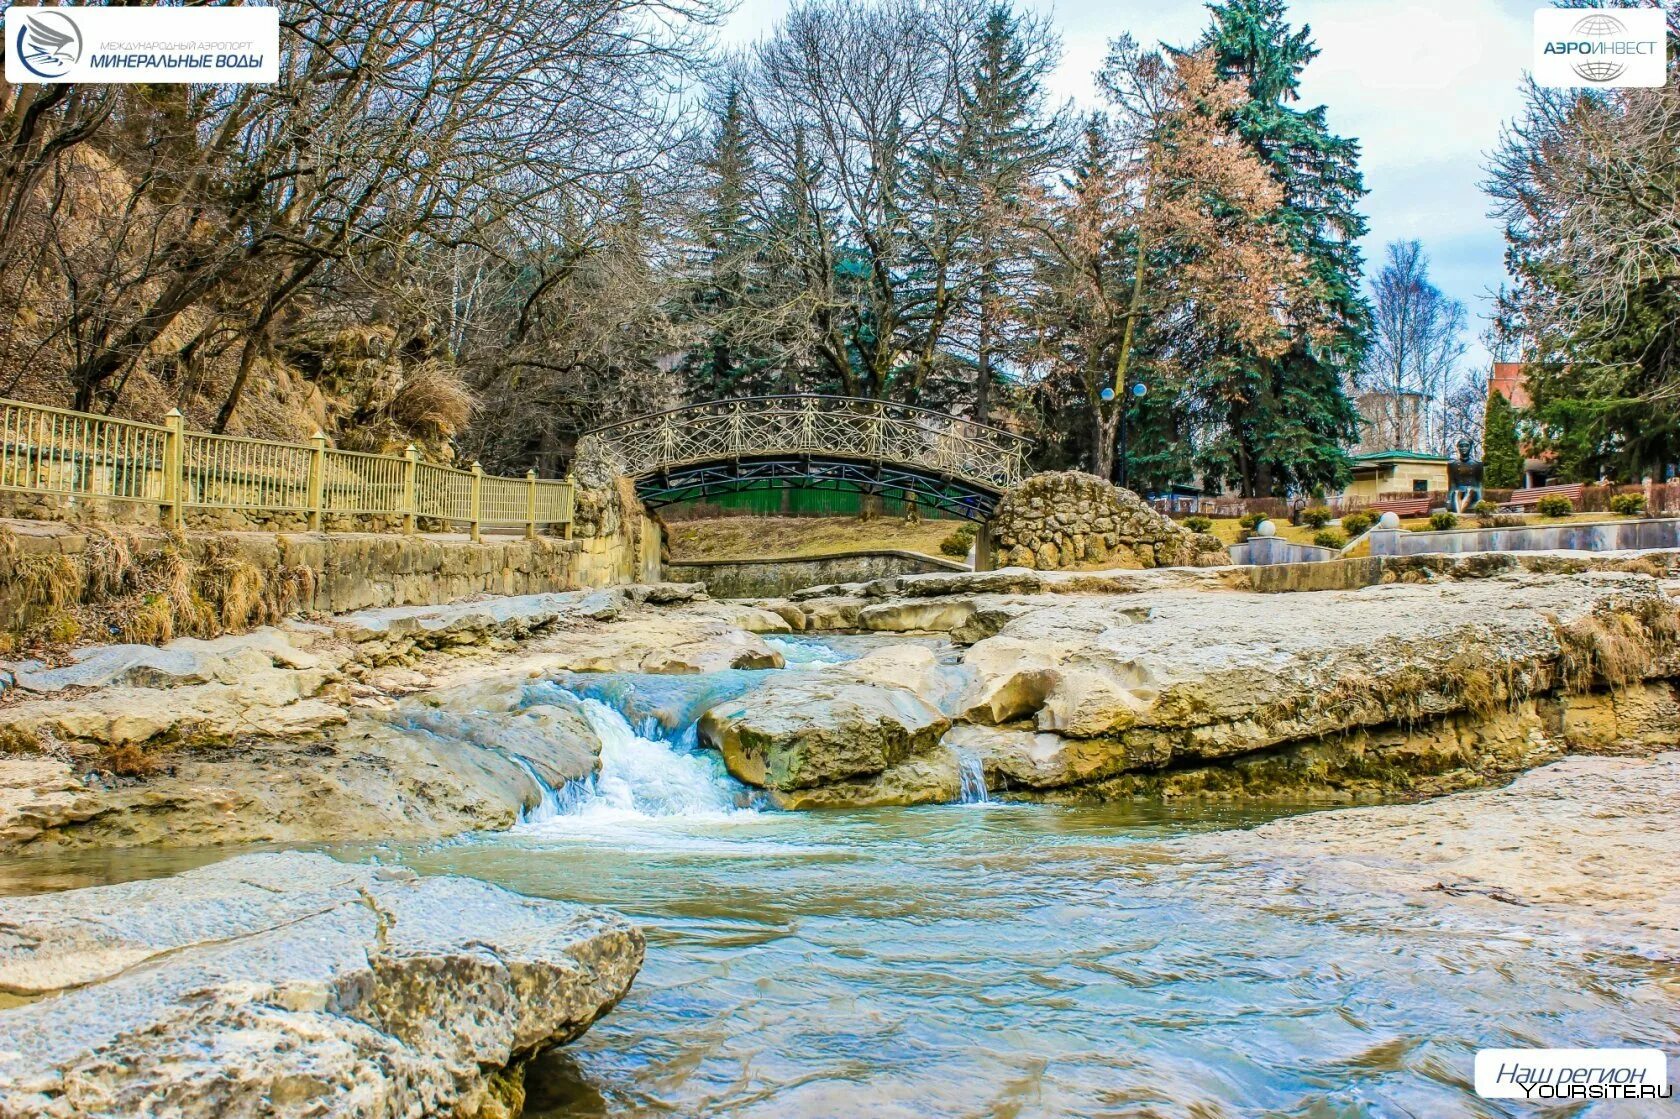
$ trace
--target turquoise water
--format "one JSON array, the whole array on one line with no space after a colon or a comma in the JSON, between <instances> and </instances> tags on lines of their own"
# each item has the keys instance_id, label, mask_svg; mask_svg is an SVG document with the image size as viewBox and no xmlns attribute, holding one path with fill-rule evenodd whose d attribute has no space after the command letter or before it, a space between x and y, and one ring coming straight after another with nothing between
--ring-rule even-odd
<instances>
[{"instance_id":1,"label":"turquoise water","mask_svg":"<svg viewBox=\"0 0 1680 1119\"><path fill-rule=\"evenodd\" d=\"M648 963L630 996L578 1043L541 1061L530 1076L530 1116L939 1117L1052 1116L1446 1116L1532 1113L1474 1097L1469 1083L1473 1050L1487 1046L1675 1045L1680 1035L1679 973L1671 963L1603 955L1573 943L1379 895L1334 909L1275 880L1256 860L1202 855L1184 838L1208 830L1247 827L1279 813L1134 805L1078 808L989 804L805 814L765 812L695 742L691 718L753 673L704 677L593 677L533 685L549 701L556 687L585 697L604 744L602 773L593 785L570 792L557 812L509 833L418 847L337 848L344 858L377 857L498 882L523 892L608 906L635 917L649 931Z\"/></svg>"}]
</instances>

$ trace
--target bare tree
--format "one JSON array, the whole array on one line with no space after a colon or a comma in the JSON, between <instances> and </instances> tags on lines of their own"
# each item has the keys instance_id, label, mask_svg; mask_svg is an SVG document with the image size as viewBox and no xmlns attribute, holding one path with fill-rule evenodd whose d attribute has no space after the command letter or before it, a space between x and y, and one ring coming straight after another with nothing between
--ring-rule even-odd
<instances>
[{"instance_id":1,"label":"bare tree","mask_svg":"<svg viewBox=\"0 0 1680 1119\"><path fill-rule=\"evenodd\" d=\"M1357 380L1362 418L1367 427L1366 442L1383 449L1445 450L1443 414L1446 396L1465 352L1466 315L1463 305L1442 293L1430 280L1428 259L1418 240L1389 242L1384 264L1372 281L1374 314L1372 338Z\"/></svg>"},{"instance_id":2,"label":"bare tree","mask_svg":"<svg viewBox=\"0 0 1680 1119\"><path fill-rule=\"evenodd\" d=\"M1053 259L1041 316L1043 353L1077 395L1091 424L1093 467L1104 476L1111 472L1125 389L1139 361L1149 361L1162 380L1173 380L1190 366L1197 334L1238 336L1263 353L1282 352L1279 325L1293 288L1303 283L1301 268L1268 218L1281 202L1281 193L1260 161L1235 140L1231 118L1246 99L1237 84L1219 80L1208 57L1143 52L1126 36L1115 41L1100 80L1117 115L1089 119L1077 172L1049 202L1042 231Z\"/></svg>"}]
</instances>

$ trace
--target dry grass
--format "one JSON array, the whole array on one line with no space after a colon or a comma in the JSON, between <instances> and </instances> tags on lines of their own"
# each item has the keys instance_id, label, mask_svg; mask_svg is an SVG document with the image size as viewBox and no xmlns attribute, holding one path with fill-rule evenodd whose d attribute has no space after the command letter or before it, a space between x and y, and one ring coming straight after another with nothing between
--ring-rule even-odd
<instances>
[{"instance_id":1,"label":"dry grass","mask_svg":"<svg viewBox=\"0 0 1680 1119\"><path fill-rule=\"evenodd\" d=\"M153 775L163 768L161 759L155 754L134 743L125 743L106 747L99 754L94 768L121 777L144 777Z\"/></svg>"},{"instance_id":2,"label":"dry grass","mask_svg":"<svg viewBox=\"0 0 1680 1119\"><path fill-rule=\"evenodd\" d=\"M1556 624L1561 650L1559 669L1561 682L1569 691L1584 692L1597 687L1618 688L1646 679L1652 665L1680 648L1680 608L1665 602L1650 602L1633 609L1602 609L1566 624Z\"/></svg>"},{"instance_id":3,"label":"dry grass","mask_svg":"<svg viewBox=\"0 0 1680 1119\"><path fill-rule=\"evenodd\" d=\"M451 438L466 425L476 407L476 399L461 381L430 362L407 376L391 401L390 414L395 423L406 431L423 439L440 441Z\"/></svg>"},{"instance_id":4,"label":"dry grass","mask_svg":"<svg viewBox=\"0 0 1680 1119\"><path fill-rule=\"evenodd\" d=\"M744 516L670 523L666 532L672 561L799 557L860 550L906 550L946 559L939 550L939 543L964 522L929 520L913 523L900 519L878 519L866 522L851 517L827 518L763 517Z\"/></svg>"},{"instance_id":5,"label":"dry grass","mask_svg":"<svg viewBox=\"0 0 1680 1119\"><path fill-rule=\"evenodd\" d=\"M251 562L230 540L209 538L199 564L188 557L183 539L131 536L107 529L88 530L86 547L74 556L56 553L22 554L0 542L0 597L20 605L30 603L44 605L26 629L20 629L21 610L9 623L7 643L51 659L79 641L112 639L141 644L163 644L178 636L206 637L272 623L312 603L318 581L312 568L286 565L268 571Z\"/></svg>"}]
</instances>

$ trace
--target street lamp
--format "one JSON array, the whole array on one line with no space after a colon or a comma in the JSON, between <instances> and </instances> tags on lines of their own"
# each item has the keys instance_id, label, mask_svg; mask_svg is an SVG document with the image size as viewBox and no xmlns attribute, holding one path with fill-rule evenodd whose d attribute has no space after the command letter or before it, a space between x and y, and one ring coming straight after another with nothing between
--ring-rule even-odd
<instances>
[{"instance_id":1,"label":"street lamp","mask_svg":"<svg viewBox=\"0 0 1680 1119\"><path fill-rule=\"evenodd\" d=\"M1116 484L1124 488L1127 480L1126 456L1127 451L1126 411L1124 406L1120 409L1118 429L1118 442L1115 475ZM1141 381L1131 384L1130 392L1134 399L1140 400L1147 395L1147 385ZM1105 386L1098 395L1104 403L1112 402L1116 396L1116 388Z\"/></svg>"}]
</instances>

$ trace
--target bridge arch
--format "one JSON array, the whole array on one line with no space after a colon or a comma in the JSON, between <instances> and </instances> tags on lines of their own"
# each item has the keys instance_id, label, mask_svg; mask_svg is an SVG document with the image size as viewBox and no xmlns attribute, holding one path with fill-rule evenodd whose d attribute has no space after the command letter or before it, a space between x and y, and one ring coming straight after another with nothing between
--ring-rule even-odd
<instances>
[{"instance_id":1,"label":"bridge arch","mask_svg":"<svg viewBox=\"0 0 1680 1119\"><path fill-rule=\"evenodd\" d=\"M1025 479L1030 441L1009 431L927 409L869 399L815 395L785 395L715 401L665 410L589 431L579 443L578 457L633 480L642 502L653 507L740 490L794 488L840 490L869 494L908 493L927 506L969 520L986 521L1002 493Z\"/></svg>"}]
</instances>

